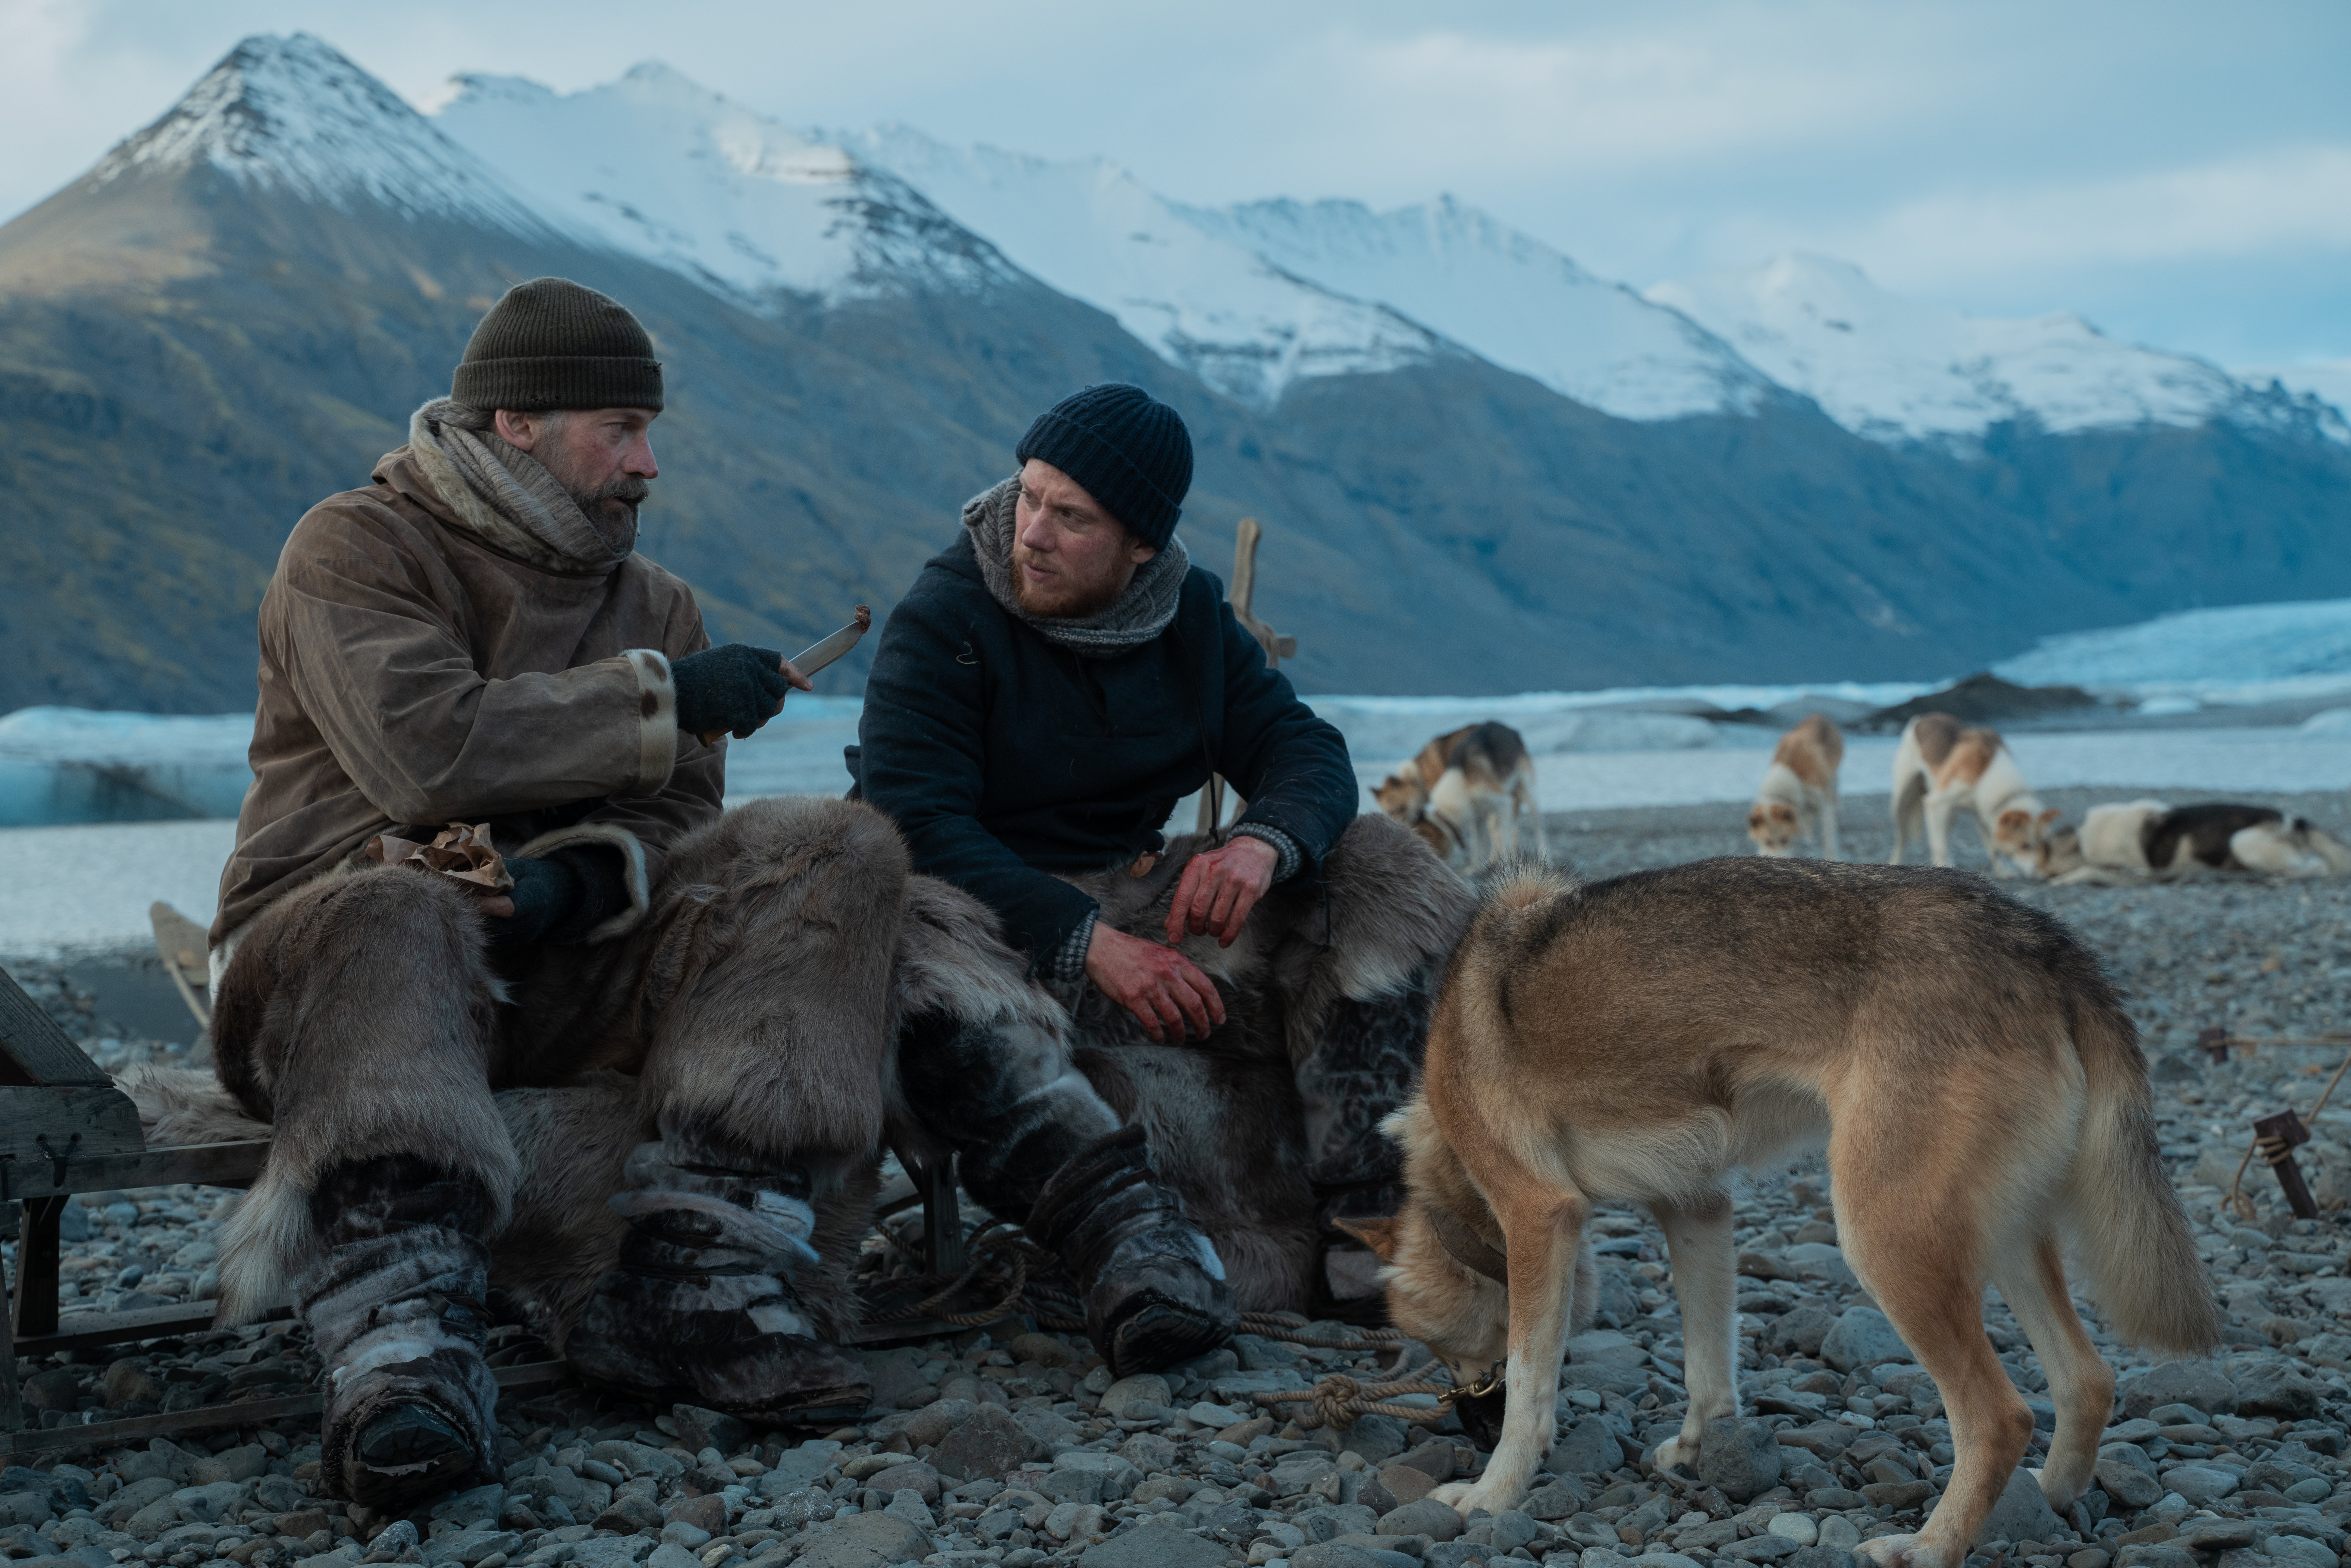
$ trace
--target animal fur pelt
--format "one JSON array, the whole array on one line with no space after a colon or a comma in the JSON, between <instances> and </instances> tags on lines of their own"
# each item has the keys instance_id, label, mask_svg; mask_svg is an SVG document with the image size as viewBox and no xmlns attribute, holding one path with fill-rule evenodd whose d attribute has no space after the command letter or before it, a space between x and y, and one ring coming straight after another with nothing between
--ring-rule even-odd
<instances>
[{"instance_id":1,"label":"animal fur pelt","mask_svg":"<svg viewBox=\"0 0 2351 1568\"><path fill-rule=\"evenodd\" d=\"M1442 967L1475 911L1475 895L1408 830L1382 815L1360 815L1326 857L1322 883L1281 888L1264 898L1230 948L1194 936L1182 948L1220 987L1228 1019L1204 1040L1155 1046L1128 1012L1091 989L1076 1007L1078 1064L1120 1115L1144 1124L1158 1168L1217 1245L1242 1310L1298 1310L1373 1293L1368 1265L1317 1275L1318 1255L1333 1243L1356 1250L1333 1220L1393 1210L1401 1166L1376 1124L1410 1093ZM1186 834L1144 877L1116 872L1071 879L1098 900L1104 920L1134 935L1160 932L1185 862L1213 841Z\"/></svg>"},{"instance_id":2,"label":"animal fur pelt","mask_svg":"<svg viewBox=\"0 0 2351 1568\"><path fill-rule=\"evenodd\" d=\"M1409 831L1381 816L1353 821L1327 858L1321 884L1279 889L1265 898L1231 949L1195 937L1185 948L1224 988L1229 1022L1206 1041L1155 1047L1126 1013L1089 994L1075 1019L1032 980L984 906L945 883L908 876L889 988L888 1027L927 1011L1026 1038L1049 1053L1066 1054L1120 1116L1144 1122L1162 1172L1218 1247L1244 1309L1309 1309L1331 1293L1334 1281L1316 1276L1317 1255L1342 1238L1333 1220L1393 1211L1400 1166L1376 1124L1409 1094L1442 967L1475 910L1474 895ZM526 1306L555 1345L618 1249L622 1222L606 1205L650 1119L639 1080L619 1072L590 1071L565 1085L501 1090L493 1100L518 1160L508 1224L492 1239L492 1283ZM269 1135L208 1072L147 1067L121 1079L154 1143L217 1142ZM855 1315L845 1268L867 1223L879 1173L861 1161L818 1199L815 1246L826 1267L799 1282L824 1332L838 1333ZM1202 841L1184 837L1147 878L1105 875L1082 881L1121 928L1149 933L1163 922L1177 877ZM937 1154L903 1109L890 1115L888 1142L918 1156ZM646 992L680 985L687 964L647 966ZM1344 1296L1369 1295L1368 1270L1353 1281ZM885 1052L885 1104L898 1105Z\"/></svg>"}]
</instances>

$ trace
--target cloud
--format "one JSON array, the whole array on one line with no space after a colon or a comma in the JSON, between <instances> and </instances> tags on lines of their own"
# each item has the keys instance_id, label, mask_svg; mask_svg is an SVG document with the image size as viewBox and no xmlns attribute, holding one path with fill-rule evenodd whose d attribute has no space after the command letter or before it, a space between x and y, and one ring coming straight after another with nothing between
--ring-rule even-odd
<instances>
[{"instance_id":1,"label":"cloud","mask_svg":"<svg viewBox=\"0 0 2351 1568\"><path fill-rule=\"evenodd\" d=\"M1843 235L1843 254L1870 254L1886 275L1910 286L1948 287L1972 277L2053 267L2251 257L2281 252L2351 251L2351 141L2344 143L2280 147L2238 157L2103 181L2034 184L2004 190L1938 194L1902 203Z\"/></svg>"},{"instance_id":2,"label":"cloud","mask_svg":"<svg viewBox=\"0 0 2351 1568\"><path fill-rule=\"evenodd\" d=\"M2351 352L2351 299L2325 271L2351 275L2351 202L2339 61L2351 56L2351 10L2337 0L1651 0L1634 7L1498 0L1434 11L1417 0L1196 0L1148 9L1056 0L893 0L856 7L799 0L677 0L651 26L639 0L571 0L559 27L496 0L413 0L397 10L329 0L0 0L0 217L61 186L168 104L246 32L315 31L415 101L459 70L521 74L567 91L609 79L650 56L787 124L858 127L889 120L1055 158L1106 156L1176 199L1210 204L1274 195L1353 197L1387 207L1451 192L1609 275L1640 284L1794 248L1845 256L1889 285L1976 310L2073 308L2175 345L2241 360ZM2202 342L2223 305L2239 314Z\"/></svg>"}]
</instances>

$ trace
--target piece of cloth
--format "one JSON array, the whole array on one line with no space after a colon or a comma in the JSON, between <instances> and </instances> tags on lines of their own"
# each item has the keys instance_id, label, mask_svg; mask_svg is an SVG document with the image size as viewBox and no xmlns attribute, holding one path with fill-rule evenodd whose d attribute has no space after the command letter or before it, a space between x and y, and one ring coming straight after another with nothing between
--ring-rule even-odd
<instances>
[{"instance_id":1,"label":"piece of cloth","mask_svg":"<svg viewBox=\"0 0 2351 1568\"><path fill-rule=\"evenodd\" d=\"M1302 873L1311 873L1357 810L1361 791L1339 731L1313 715L1234 616L1215 577L1195 566L1186 572L1174 617L1158 635L1113 657L1083 658L1006 611L988 587L969 528L925 567L883 629L850 768L864 800L892 816L906 837L916 870L962 887L999 914L1010 942L1046 975L1095 909L1093 900L1052 873L1123 865L1164 845L1162 828L1176 802L1220 772L1248 801L1241 821L1277 828L1295 843Z\"/></svg>"},{"instance_id":2,"label":"piece of cloth","mask_svg":"<svg viewBox=\"0 0 2351 1568\"><path fill-rule=\"evenodd\" d=\"M723 730L744 739L777 713L792 687L781 670L784 654L747 644L732 643L708 649L674 663L672 669L677 691L677 723L682 731L695 736Z\"/></svg>"},{"instance_id":3,"label":"piece of cloth","mask_svg":"<svg viewBox=\"0 0 2351 1568\"><path fill-rule=\"evenodd\" d=\"M210 937L215 950L275 897L341 868L378 832L427 840L449 821L488 822L504 853L557 829L603 838L638 866L632 886L658 879L662 859L676 842L719 814L725 749L678 731L670 662L708 645L698 611L684 583L634 552L586 570L555 570L520 554L512 536L475 525L489 510L466 485L435 484L414 448L402 447L380 460L371 486L327 498L296 524L259 608L259 703L250 756L254 769Z\"/></svg>"},{"instance_id":4,"label":"piece of cloth","mask_svg":"<svg viewBox=\"0 0 2351 1568\"><path fill-rule=\"evenodd\" d=\"M1015 449L1017 461L1040 460L1070 476L1144 544L1163 549L1171 541L1193 474L1193 449L1187 428L1177 412L1131 383L1102 383L1088 387L1061 400L1034 421Z\"/></svg>"},{"instance_id":5,"label":"piece of cloth","mask_svg":"<svg viewBox=\"0 0 2351 1568\"><path fill-rule=\"evenodd\" d=\"M450 400L435 400L413 412L410 424L410 450L434 493L464 523L497 549L551 572L601 574L611 570L634 549L635 517L610 524L592 518L539 461L496 434L493 413Z\"/></svg>"},{"instance_id":6,"label":"piece of cloth","mask_svg":"<svg viewBox=\"0 0 2351 1568\"><path fill-rule=\"evenodd\" d=\"M990 594L1003 610L1048 640L1083 657L1111 658L1158 638L1175 620L1191 565L1181 540L1168 539L1153 559L1139 567L1117 601L1086 617L1031 617L1019 605L1011 560L1019 482L1016 475L966 502L961 514L963 525L972 536L974 556Z\"/></svg>"},{"instance_id":7,"label":"piece of cloth","mask_svg":"<svg viewBox=\"0 0 2351 1568\"><path fill-rule=\"evenodd\" d=\"M481 1187L489 1235L507 1225L518 1179L516 1149L491 1096L510 1084L565 1084L602 1070L636 1078L632 1145L647 1135L734 1149L761 1169L796 1164L832 1188L865 1165L882 1139L892 1036L889 987L907 878L904 850L885 819L852 802L805 797L758 801L730 812L673 848L645 920L603 946L542 944L514 954L493 953L475 898L449 879L384 866L317 881L270 904L237 948L215 997L213 1044L221 1082L249 1115L273 1124L268 1165L223 1239L222 1302L229 1322L258 1309L314 1256L318 1238L306 1206L323 1172L348 1162L409 1155Z\"/></svg>"},{"instance_id":8,"label":"piece of cloth","mask_svg":"<svg viewBox=\"0 0 2351 1568\"><path fill-rule=\"evenodd\" d=\"M664 404L662 369L649 335L632 314L611 298L569 280L549 277L534 279L512 287L480 320L453 376L453 397L483 411L631 408L659 412Z\"/></svg>"}]
</instances>

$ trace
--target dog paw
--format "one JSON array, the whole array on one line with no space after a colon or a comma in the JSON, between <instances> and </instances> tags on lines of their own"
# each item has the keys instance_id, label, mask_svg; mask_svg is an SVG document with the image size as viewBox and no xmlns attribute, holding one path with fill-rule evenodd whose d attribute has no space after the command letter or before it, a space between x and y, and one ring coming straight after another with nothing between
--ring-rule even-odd
<instances>
[{"instance_id":1,"label":"dog paw","mask_svg":"<svg viewBox=\"0 0 2351 1568\"><path fill-rule=\"evenodd\" d=\"M1964 1556L1964 1552L1953 1552L1928 1543L1923 1533L1879 1537L1860 1542L1852 1549L1857 1557L1866 1558L1885 1568L1958 1568Z\"/></svg>"},{"instance_id":2,"label":"dog paw","mask_svg":"<svg viewBox=\"0 0 2351 1568\"><path fill-rule=\"evenodd\" d=\"M1466 1519L1474 1512L1482 1510L1489 1513L1499 1513L1515 1505L1520 1500L1520 1495L1505 1489L1492 1487L1482 1481L1451 1483L1435 1490L1429 1494L1453 1508Z\"/></svg>"},{"instance_id":3,"label":"dog paw","mask_svg":"<svg viewBox=\"0 0 2351 1568\"><path fill-rule=\"evenodd\" d=\"M1651 1457L1651 1462L1658 1470L1668 1470L1678 1467L1687 1467L1694 1471L1698 1455L1698 1447L1677 1438L1661 1444Z\"/></svg>"}]
</instances>

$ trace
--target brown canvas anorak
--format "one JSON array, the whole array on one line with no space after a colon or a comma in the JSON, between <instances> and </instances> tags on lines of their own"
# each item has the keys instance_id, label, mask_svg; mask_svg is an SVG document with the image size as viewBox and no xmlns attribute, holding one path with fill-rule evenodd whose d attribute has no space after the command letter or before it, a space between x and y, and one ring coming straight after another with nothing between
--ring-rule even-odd
<instances>
[{"instance_id":1,"label":"brown canvas anorak","mask_svg":"<svg viewBox=\"0 0 2351 1568\"><path fill-rule=\"evenodd\" d=\"M210 938L216 948L275 896L341 867L373 836L392 830L487 821L507 854L549 831L612 846L628 864L633 915L641 912L666 848L720 813L726 749L678 733L668 661L709 646L691 590L639 554L569 571L529 563L496 549L441 500L410 446L381 458L370 487L334 495L312 508L293 529L259 609L259 702L250 760L254 770Z\"/></svg>"}]
</instances>

